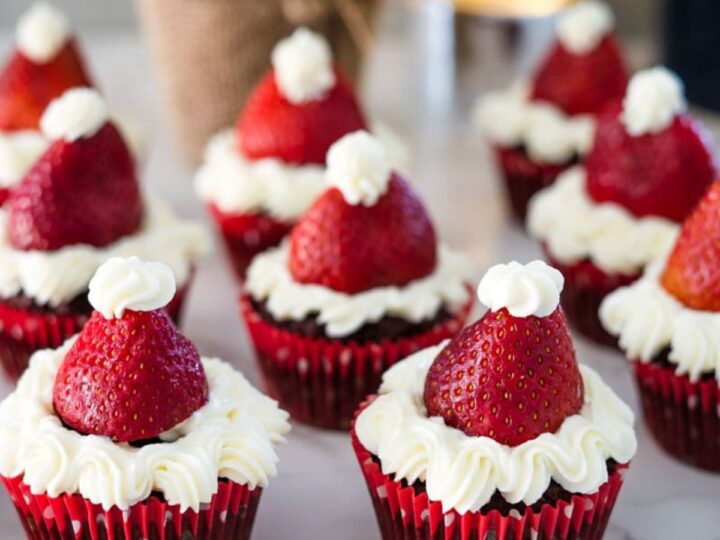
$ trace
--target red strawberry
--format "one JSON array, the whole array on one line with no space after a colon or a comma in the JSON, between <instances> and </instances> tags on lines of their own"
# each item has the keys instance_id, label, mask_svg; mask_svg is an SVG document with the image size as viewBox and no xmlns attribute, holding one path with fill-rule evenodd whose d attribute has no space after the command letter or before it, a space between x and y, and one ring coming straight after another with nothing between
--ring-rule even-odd
<instances>
[{"instance_id":1,"label":"red strawberry","mask_svg":"<svg viewBox=\"0 0 720 540\"><path fill-rule=\"evenodd\" d=\"M609 35L604 37L597 47L585 54L578 55L568 51L558 40L535 74L531 96L534 100L551 102L569 115L598 113L609 103L620 101L624 95L628 80L627 70L618 45L614 37Z\"/></svg>"},{"instance_id":2,"label":"red strawberry","mask_svg":"<svg viewBox=\"0 0 720 540\"><path fill-rule=\"evenodd\" d=\"M138 441L154 438L183 421L208 401L208 384L198 351L186 337L179 333L164 309L146 312L126 311L120 319L105 319L98 311L94 313L65 357L56 376L53 399L56 412L68 426L82 433L107 436L118 442Z\"/></svg>"},{"instance_id":3,"label":"red strawberry","mask_svg":"<svg viewBox=\"0 0 720 540\"><path fill-rule=\"evenodd\" d=\"M592 198L598 202L616 202L639 217L658 216L678 222L683 221L695 206L707 187L715 178L716 172L710 137L700 124L685 114L677 115L671 125L660 133L631 136L622 122L619 109L615 109L602 114L598 119L594 146L586 159L587 189Z\"/></svg>"},{"instance_id":4,"label":"red strawberry","mask_svg":"<svg viewBox=\"0 0 720 540\"><path fill-rule=\"evenodd\" d=\"M134 162L122 137L113 124L107 122L98 132L87 138L81 138L71 142L62 139L54 141L46 152L31 169L6 202L9 213L9 239L14 248L21 250L55 250L67 245L88 244L99 247L104 246L136 231L141 223L143 206Z\"/></svg>"},{"instance_id":5,"label":"red strawberry","mask_svg":"<svg viewBox=\"0 0 720 540\"><path fill-rule=\"evenodd\" d=\"M503 444L515 446L547 432L555 432L566 418L580 411L584 398L584 388L577 364L574 349L562 310L559 306L548 317L515 318L504 308L494 312L488 311L479 321L461 331L440 353L433 363L427 375L424 398L429 415L443 417L447 425L460 429L469 436L488 436Z\"/></svg>"},{"instance_id":6,"label":"red strawberry","mask_svg":"<svg viewBox=\"0 0 720 540\"><path fill-rule=\"evenodd\" d=\"M343 135L366 128L366 122L349 83L343 74L334 68L336 84L323 98L300 104L291 103L280 93L273 70L262 79L250 97L244 110L238 120L237 126L240 148L244 155L250 159L275 158L291 164L324 164L328 148Z\"/></svg>"},{"instance_id":7,"label":"red strawberry","mask_svg":"<svg viewBox=\"0 0 720 540\"><path fill-rule=\"evenodd\" d=\"M337 188L331 188L320 197L293 230L291 237L289 267L293 277L298 282L322 285L338 291L351 294L382 286L400 286L433 273L436 262L436 238L434 228L420 200L404 180L394 173L389 181L387 190L373 206L349 205Z\"/></svg>"},{"instance_id":8,"label":"red strawberry","mask_svg":"<svg viewBox=\"0 0 720 540\"><path fill-rule=\"evenodd\" d=\"M683 225L678 239L661 277L661 282L665 289L685 305L693 309L707 311L720 311L720 183L716 182L709 188L697 207Z\"/></svg>"},{"instance_id":9,"label":"red strawberry","mask_svg":"<svg viewBox=\"0 0 720 540\"><path fill-rule=\"evenodd\" d=\"M38 129L41 116L51 101L61 95L67 90L74 87L92 87L92 82L88 75L83 61L74 40L69 40L52 60L46 63L35 63L16 49L0 76L0 130Z\"/></svg>"}]
</instances>

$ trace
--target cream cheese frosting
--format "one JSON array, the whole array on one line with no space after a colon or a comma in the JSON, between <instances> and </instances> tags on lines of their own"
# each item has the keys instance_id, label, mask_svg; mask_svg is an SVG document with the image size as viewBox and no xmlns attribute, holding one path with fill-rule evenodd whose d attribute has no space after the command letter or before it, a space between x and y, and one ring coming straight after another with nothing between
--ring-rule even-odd
<instances>
[{"instance_id":1,"label":"cream cheese frosting","mask_svg":"<svg viewBox=\"0 0 720 540\"><path fill-rule=\"evenodd\" d=\"M67 91L61 96L51 102L43 114L40 124L43 133L49 140L57 140L62 139L71 142L81 138L88 138L95 134L109 119L109 114L106 102L97 91L89 88L74 88Z\"/></svg>"},{"instance_id":2,"label":"cream cheese frosting","mask_svg":"<svg viewBox=\"0 0 720 540\"><path fill-rule=\"evenodd\" d=\"M0 132L0 188L8 188L14 186L20 181L35 162L47 149L49 142L41 133L31 130L22 130L11 132Z\"/></svg>"},{"instance_id":3,"label":"cream cheese frosting","mask_svg":"<svg viewBox=\"0 0 720 540\"><path fill-rule=\"evenodd\" d=\"M145 259L159 261L171 268L177 283L181 285L187 282L192 265L197 258L209 250L211 240L204 227L198 224L179 220L165 204L151 197L147 197L144 223L136 233L102 248L86 245L70 245L55 251L17 251L8 242L6 232L7 212L0 209L0 298L7 298L23 293L39 304L54 307L71 300L85 292L94 273L107 258L136 256Z\"/></svg>"},{"instance_id":4,"label":"cream cheese frosting","mask_svg":"<svg viewBox=\"0 0 720 540\"><path fill-rule=\"evenodd\" d=\"M31 60L38 63L45 63L51 60L65 44L70 37L70 25L64 14L56 8L46 2L37 2L19 18L16 30L16 40L18 49Z\"/></svg>"},{"instance_id":5,"label":"cream cheese frosting","mask_svg":"<svg viewBox=\"0 0 720 540\"><path fill-rule=\"evenodd\" d=\"M247 291L256 301L266 301L267 310L278 320L302 320L311 315L317 315L317 322L324 325L328 336L338 338L350 335L366 324L377 322L386 315L399 317L415 323L434 317L443 306L455 311L468 302L469 296L467 285L469 274L469 264L465 257L441 245L438 250L438 262L432 274L401 287L380 287L352 295L339 292L323 286L311 284L302 284L294 281L288 269L289 244L285 243L279 247L269 250L254 258L249 268L245 285Z\"/></svg>"},{"instance_id":6,"label":"cream cheese frosting","mask_svg":"<svg viewBox=\"0 0 720 540\"><path fill-rule=\"evenodd\" d=\"M554 183L537 194L530 201L527 223L529 234L545 244L553 258L564 264L570 264L589 259L605 272L630 274L640 271L645 266L662 257L676 239L679 229L677 224L664 218L652 217L637 218L623 207L614 203L597 203L591 200L586 189L586 174L584 168L578 166L562 173Z\"/></svg>"},{"instance_id":7,"label":"cream cheese frosting","mask_svg":"<svg viewBox=\"0 0 720 540\"><path fill-rule=\"evenodd\" d=\"M640 71L631 78L623 104L621 119L629 134L635 136L658 133L670 126L676 116L687 109L682 82L678 76L663 66L658 66L653 68Z\"/></svg>"},{"instance_id":8,"label":"cream cheese frosting","mask_svg":"<svg viewBox=\"0 0 720 540\"><path fill-rule=\"evenodd\" d=\"M488 437L470 437L459 430L445 425L441 417L427 417L423 396L427 371L445 343L424 349L391 367L384 375L379 395L358 417L355 428L359 440L366 449L379 458L383 472L412 484L418 480L424 482L429 499L442 502L444 511L454 510L460 513L476 511L489 501L495 492L500 492L508 503L533 504L544 494L552 479L572 493L594 493L608 478L607 459L627 464L636 452L637 443L633 427L635 416L591 368L580 365L585 391L585 402L579 413L568 417L555 433L546 433L514 447L503 445Z\"/></svg>"},{"instance_id":9,"label":"cream cheese frosting","mask_svg":"<svg viewBox=\"0 0 720 540\"><path fill-rule=\"evenodd\" d=\"M228 364L216 359L202 358L209 387L209 401L189 418L161 436L162 443L149 444L139 448L117 443L106 437L81 434L63 426L53 407L53 386L60 364L73 342L73 337L59 349L38 351L31 359L30 366L18 383L17 389L0 404L0 474L7 477L23 476L23 482L35 493L47 493L51 498L66 493L78 493L106 510L114 506L123 510L146 499L153 491L161 492L170 505L179 505L182 513L189 508L197 512L218 490L218 479L225 479L254 488L267 486L269 478L275 476L278 459L274 446L284 441L284 436L289 430L288 416L275 402L261 393Z\"/></svg>"},{"instance_id":10,"label":"cream cheese frosting","mask_svg":"<svg viewBox=\"0 0 720 540\"><path fill-rule=\"evenodd\" d=\"M559 41L571 52L578 55L585 54L595 49L604 37L611 32L614 26L614 16L608 6L602 2L594 0L583 0L562 12L557 22L557 33Z\"/></svg>"},{"instance_id":11,"label":"cream cheese frosting","mask_svg":"<svg viewBox=\"0 0 720 540\"><path fill-rule=\"evenodd\" d=\"M641 279L628 286L620 288L606 297L601 305L599 313L601 322L608 332L619 337L620 346L626 353L629 359L649 363L662 351L669 347L669 362L676 365L676 373L681 376L687 374L691 381L697 381L705 374L714 373L720 384L720 313L696 310L685 306L664 289L659 279L665 266L664 261L658 261L648 268Z\"/></svg>"}]
</instances>

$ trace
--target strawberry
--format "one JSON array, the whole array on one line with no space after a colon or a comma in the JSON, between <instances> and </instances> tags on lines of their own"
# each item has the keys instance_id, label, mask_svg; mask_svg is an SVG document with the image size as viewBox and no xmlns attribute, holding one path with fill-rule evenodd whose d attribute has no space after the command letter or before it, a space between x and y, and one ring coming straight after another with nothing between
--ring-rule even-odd
<instances>
[{"instance_id":1,"label":"strawberry","mask_svg":"<svg viewBox=\"0 0 720 540\"><path fill-rule=\"evenodd\" d=\"M394 173L388 183L387 190L373 206L349 205L338 188L331 188L320 197L296 226L291 234L289 266L291 274L297 282L322 285L343 293L353 294L377 287L390 286L401 286L432 273L436 263L436 238L434 228L420 200L407 183Z\"/></svg>"},{"instance_id":2,"label":"strawberry","mask_svg":"<svg viewBox=\"0 0 720 540\"><path fill-rule=\"evenodd\" d=\"M622 121L619 109L607 110L598 119L594 146L586 159L587 181L588 192L596 202L615 202L639 217L660 216L681 223L692 210L716 174L714 159L709 135L700 124L685 114L677 115L670 126L661 132L635 136L629 134Z\"/></svg>"},{"instance_id":3,"label":"strawberry","mask_svg":"<svg viewBox=\"0 0 720 540\"><path fill-rule=\"evenodd\" d=\"M38 129L40 119L48 104L67 90L74 87L92 87L92 82L88 75L82 58L74 40L70 39L53 59L45 63L35 63L16 49L0 75L0 130Z\"/></svg>"},{"instance_id":4,"label":"strawberry","mask_svg":"<svg viewBox=\"0 0 720 540\"><path fill-rule=\"evenodd\" d=\"M349 83L343 74L336 67L334 71L336 83L321 99L299 104L292 103L285 98L279 89L273 71L267 74L256 87L237 123L237 131L240 149L246 157L251 159L276 158L290 164L317 164L324 165L327 152L330 146L343 135L366 128L366 122Z\"/></svg>"},{"instance_id":5,"label":"strawberry","mask_svg":"<svg viewBox=\"0 0 720 540\"><path fill-rule=\"evenodd\" d=\"M584 388L577 364L574 349L562 310L559 306L547 317L530 316L525 318L514 317L504 308L494 312L489 311L477 322L461 331L440 353L431 366L426 379L424 398L429 416L441 416L449 426L459 429L470 436L487 436L503 444L515 446L547 432L556 432L566 417L579 412L584 400Z\"/></svg>"},{"instance_id":6,"label":"strawberry","mask_svg":"<svg viewBox=\"0 0 720 540\"><path fill-rule=\"evenodd\" d=\"M620 101L624 95L628 80L628 73L617 42L613 36L607 35L602 40L599 45L589 52L581 55L571 53L558 41L536 71L531 92L532 100L551 102L569 115L598 113L609 103Z\"/></svg>"},{"instance_id":7,"label":"strawberry","mask_svg":"<svg viewBox=\"0 0 720 540\"><path fill-rule=\"evenodd\" d=\"M693 309L705 311L720 311L720 183L716 182L709 188L697 207L683 225L680 234L661 277L663 287L685 305Z\"/></svg>"},{"instance_id":8,"label":"strawberry","mask_svg":"<svg viewBox=\"0 0 720 540\"><path fill-rule=\"evenodd\" d=\"M113 124L107 122L99 131L90 137L69 142L64 139L55 140L12 193L6 203L9 214L8 232L10 241L14 248L21 250L56 250L68 245L87 244L99 247L107 245L136 231L141 223L143 206L134 162L122 137Z\"/></svg>"},{"instance_id":9,"label":"strawberry","mask_svg":"<svg viewBox=\"0 0 720 540\"><path fill-rule=\"evenodd\" d=\"M118 442L140 441L154 438L185 420L208 401L208 385L198 351L188 339L179 333L164 309L146 312L126 311L121 318L105 319L98 311L94 313L66 355L56 377L53 393L54 409L65 424L81 433L107 436Z\"/></svg>"}]
</instances>

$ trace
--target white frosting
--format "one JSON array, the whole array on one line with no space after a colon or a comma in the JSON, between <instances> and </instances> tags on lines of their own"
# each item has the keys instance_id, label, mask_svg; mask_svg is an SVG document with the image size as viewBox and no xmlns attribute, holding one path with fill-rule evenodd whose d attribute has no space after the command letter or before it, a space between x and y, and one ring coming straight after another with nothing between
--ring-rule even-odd
<instances>
[{"instance_id":1,"label":"white frosting","mask_svg":"<svg viewBox=\"0 0 720 540\"><path fill-rule=\"evenodd\" d=\"M344 136L332 145L328 151L327 162L326 180L329 185L337 188L342 194L346 202L351 205L373 206L386 191L391 175L392 170L387 151L381 141L363 130Z\"/></svg>"},{"instance_id":2,"label":"white frosting","mask_svg":"<svg viewBox=\"0 0 720 540\"><path fill-rule=\"evenodd\" d=\"M19 18L16 29L16 40L18 48L23 54L31 60L38 63L45 63L53 59L70 37L70 25L65 15L56 8L45 2L37 2Z\"/></svg>"},{"instance_id":3,"label":"white frosting","mask_svg":"<svg viewBox=\"0 0 720 540\"><path fill-rule=\"evenodd\" d=\"M67 91L60 97L52 101L42 116L40 124L43 134L51 140L63 139L71 142L80 138L88 138L95 134L109 119L108 109L105 100L96 90L88 88L75 88Z\"/></svg>"},{"instance_id":4,"label":"white frosting","mask_svg":"<svg viewBox=\"0 0 720 540\"><path fill-rule=\"evenodd\" d=\"M335 84L335 77L332 64L332 54L329 46L324 37L305 28L299 28L289 37L278 42L272 52L272 62L278 87L284 96L291 102L295 104L300 104L322 98Z\"/></svg>"},{"instance_id":5,"label":"white frosting","mask_svg":"<svg viewBox=\"0 0 720 540\"><path fill-rule=\"evenodd\" d=\"M713 372L720 382L720 313L692 309L685 306L665 290L659 281L664 267L664 261L658 261L647 269L642 278L629 286L618 289L606 297L601 306L599 314L601 322L608 332L619 337L620 346L631 360L650 362L666 348L670 348L669 361L677 366L676 373L681 376L687 374L692 381L696 381L704 374Z\"/></svg>"},{"instance_id":6,"label":"white frosting","mask_svg":"<svg viewBox=\"0 0 720 540\"><path fill-rule=\"evenodd\" d=\"M550 315L558 306L564 282L562 274L539 259L524 265L514 261L507 264L498 264L490 268L480 281L477 291L479 300L493 312L505 308L512 316L525 318L530 316L543 317Z\"/></svg>"},{"instance_id":7,"label":"white frosting","mask_svg":"<svg viewBox=\"0 0 720 540\"><path fill-rule=\"evenodd\" d=\"M577 156L581 156L588 152L592 144L594 133L594 119L589 115L578 115L570 117L558 108L548 103L530 102L527 90L524 85L516 84L508 90L493 92L481 97L476 104L474 111L474 121L492 142L504 147L524 146L530 157L535 161L554 164L563 164Z\"/></svg>"},{"instance_id":8,"label":"white frosting","mask_svg":"<svg viewBox=\"0 0 720 540\"><path fill-rule=\"evenodd\" d=\"M17 389L0 404L0 474L7 477L24 476L23 480L33 492L55 497L63 493L77 493L106 509L117 507L123 510L145 499L154 491L162 493L169 504L197 511L217 492L219 477L253 487L267 485L269 477L275 476L278 457L273 447L284 441L283 436L289 431L288 414L278 408L277 403L262 394L228 364L216 359L202 359L209 386L209 402L188 419L161 436L166 442L147 445L141 448L115 443L107 437L80 434L63 426L53 409L53 386L58 369L73 340L58 349L38 351L31 359L30 366L18 383Z\"/></svg>"},{"instance_id":9,"label":"white frosting","mask_svg":"<svg viewBox=\"0 0 720 540\"><path fill-rule=\"evenodd\" d=\"M12 132L0 132L0 187L5 188L12 187L18 183L47 148L50 143L40 133L32 130L25 130Z\"/></svg>"},{"instance_id":10,"label":"white frosting","mask_svg":"<svg viewBox=\"0 0 720 540\"><path fill-rule=\"evenodd\" d=\"M594 203L586 192L586 175L583 167L575 167L561 174L554 183L537 194L530 201L527 224L530 234L546 245L551 255L561 263L572 264L588 258L605 272L630 274L639 271L646 265L660 258L675 241L679 228L674 222L658 217L637 218L623 207L614 203Z\"/></svg>"},{"instance_id":11,"label":"white frosting","mask_svg":"<svg viewBox=\"0 0 720 540\"><path fill-rule=\"evenodd\" d=\"M317 315L317 322L324 325L328 336L337 338L350 335L366 324L377 322L386 315L395 316L416 323L433 318L443 306L456 311L469 300L467 285L469 273L469 264L465 257L439 245L437 266L431 275L414 281L402 287L380 287L352 295L338 292L323 286L297 283L293 279L287 267L289 248L287 242L279 247L265 252L254 258L249 268L245 285L247 291L256 300L266 300L266 307L276 320L302 320L311 315Z\"/></svg>"},{"instance_id":12,"label":"white frosting","mask_svg":"<svg viewBox=\"0 0 720 540\"><path fill-rule=\"evenodd\" d=\"M379 458L383 472L412 484L418 480L423 481L430 501L441 501L444 511L453 509L460 513L479 510L498 490L510 504L522 502L532 504L542 496L552 479L569 491L577 493L594 493L608 478L606 461L611 458L626 464L635 454L637 443L633 428L634 414L591 369L580 365L585 391L585 402L580 413L566 418L556 433L547 433L514 447L503 445L488 437L471 437L456 429L445 425L441 417L428 417L423 399L426 374L444 344L421 351L396 364L384 374L379 396L358 417L355 429L359 440L367 450Z\"/></svg>"},{"instance_id":13,"label":"white frosting","mask_svg":"<svg viewBox=\"0 0 720 540\"><path fill-rule=\"evenodd\" d=\"M167 306L175 295L176 287L172 270L164 264L155 262L144 262L134 256L127 258L114 257L109 259L100 266L90 281L88 298L91 305L107 319L121 318L125 310L140 311L152 311Z\"/></svg>"},{"instance_id":14,"label":"white frosting","mask_svg":"<svg viewBox=\"0 0 720 540\"><path fill-rule=\"evenodd\" d=\"M614 26L614 17L607 4L594 0L584 0L563 11L557 22L557 33L560 41L566 49L577 55L586 54L593 50L607 34L611 32Z\"/></svg>"},{"instance_id":15,"label":"white frosting","mask_svg":"<svg viewBox=\"0 0 720 540\"><path fill-rule=\"evenodd\" d=\"M637 73L631 78L623 104L623 109L621 118L629 134L635 136L657 133L664 130L672 123L675 116L687 109L687 105L684 95L683 84L679 77L665 67L658 66Z\"/></svg>"},{"instance_id":16,"label":"white frosting","mask_svg":"<svg viewBox=\"0 0 720 540\"><path fill-rule=\"evenodd\" d=\"M136 256L142 259L158 261L170 267L179 286L187 282L192 264L201 255L208 251L211 242L205 228L197 224L179 220L166 205L152 198L148 198L144 223L135 234L125 237L110 245L102 248L86 245L71 245L55 251L21 251L13 249L8 240L5 228L8 213L0 209L0 298L12 297L21 292L30 297L39 304L54 307L73 298L86 291L92 277L103 262L112 257L125 257Z\"/></svg>"}]
</instances>

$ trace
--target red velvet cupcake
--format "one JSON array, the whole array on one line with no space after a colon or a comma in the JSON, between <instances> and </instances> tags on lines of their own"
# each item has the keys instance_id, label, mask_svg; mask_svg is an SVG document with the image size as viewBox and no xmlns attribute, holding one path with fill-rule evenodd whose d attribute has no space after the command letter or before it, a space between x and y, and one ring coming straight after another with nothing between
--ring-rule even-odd
<instances>
[{"instance_id":1,"label":"red velvet cupcake","mask_svg":"<svg viewBox=\"0 0 720 540\"><path fill-rule=\"evenodd\" d=\"M602 303L600 317L607 330L619 338L619 344L633 364L646 423L659 444L673 457L703 469L720 473L720 184L716 182L709 189L699 205L684 224L679 237L666 262L659 262L648 268L640 280L609 295Z\"/></svg>"},{"instance_id":2,"label":"red velvet cupcake","mask_svg":"<svg viewBox=\"0 0 720 540\"><path fill-rule=\"evenodd\" d=\"M354 411L363 398L377 389L383 371L401 357L452 336L462 325L472 303L467 285L468 269L465 259L437 242L432 222L422 204L407 182L392 170L383 144L366 132L357 132L340 139L328 153L327 179L330 187L322 194L294 228L289 241L256 257L250 265L241 307L270 393L299 421L326 428L347 429Z\"/></svg>"},{"instance_id":3,"label":"red velvet cupcake","mask_svg":"<svg viewBox=\"0 0 720 540\"><path fill-rule=\"evenodd\" d=\"M480 100L476 109L476 121L492 145L500 173L504 179L511 208L516 218L524 223L529 199L539 190L551 184L562 171L579 162L590 148L594 124L593 116L623 97L627 81L627 71L618 45L612 31L614 23L612 14L606 4L593 0L585 0L567 9L559 16L557 27L557 38L533 75L529 84L516 84L508 90L489 94Z\"/></svg>"},{"instance_id":4,"label":"red velvet cupcake","mask_svg":"<svg viewBox=\"0 0 720 540\"><path fill-rule=\"evenodd\" d=\"M517 263L492 267L479 284L478 296L490 310L477 322L460 331L452 340L420 351L391 367L385 374L378 395L371 396L360 406L352 432L352 443L371 496L383 540L462 539L470 540L535 538L572 539L601 539L623 482L623 476L637 448L633 413L591 368L578 364L559 299L563 276L539 260L524 266Z\"/></svg>"},{"instance_id":5,"label":"red velvet cupcake","mask_svg":"<svg viewBox=\"0 0 720 540\"><path fill-rule=\"evenodd\" d=\"M681 80L664 68L657 67L637 73L631 81L622 108L609 110L598 117L594 144L583 167L576 167L562 174L554 185L537 194L531 201L528 219L528 232L543 244L548 260L563 272L566 282L563 298L563 306L571 322L581 333L599 343L614 344L615 340L604 331L596 315L601 301L610 292L637 279L645 266L657 260L665 254L674 240L680 223L688 215L717 173L709 135L699 123L686 114Z\"/></svg>"}]
</instances>

